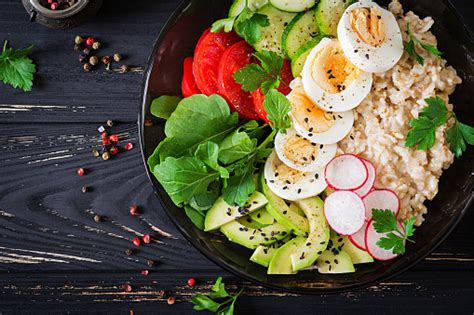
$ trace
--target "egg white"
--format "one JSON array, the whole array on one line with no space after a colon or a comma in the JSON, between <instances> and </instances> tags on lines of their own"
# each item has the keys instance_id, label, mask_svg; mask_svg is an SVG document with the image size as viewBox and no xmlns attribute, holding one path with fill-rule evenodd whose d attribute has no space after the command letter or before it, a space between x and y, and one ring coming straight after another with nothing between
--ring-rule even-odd
<instances>
[{"instance_id":1,"label":"egg white","mask_svg":"<svg viewBox=\"0 0 474 315\"><path fill-rule=\"evenodd\" d=\"M389 11L382 8L374 2L370 1L361 1L353 4L346 9L338 24L337 31L339 42L346 56L355 66L364 71L368 72L377 73L384 72L392 68L399 60L403 53L404 49L401 31L394 15ZM370 8L375 7L380 13L385 25L385 38L383 43L375 47L366 43L359 38L356 32L354 32L351 26L351 11L360 8Z\"/></svg>"}]
</instances>

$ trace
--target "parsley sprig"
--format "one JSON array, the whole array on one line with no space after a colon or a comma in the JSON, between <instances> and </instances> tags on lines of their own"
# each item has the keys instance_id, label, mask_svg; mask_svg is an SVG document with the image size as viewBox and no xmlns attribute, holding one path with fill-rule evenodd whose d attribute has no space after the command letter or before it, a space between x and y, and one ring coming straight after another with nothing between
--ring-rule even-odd
<instances>
[{"instance_id":1,"label":"parsley sprig","mask_svg":"<svg viewBox=\"0 0 474 315\"><path fill-rule=\"evenodd\" d=\"M11 47L7 48L9 42L5 39L2 52L0 55L0 80L7 84L9 84L15 88L20 88L25 91L31 91L33 83L33 75L36 71L36 66L28 56L34 47L32 45L24 49L14 51Z\"/></svg>"},{"instance_id":2,"label":"parsley sprig","mask_svg":"<svg viewBox=\"0 0 474 315\"><path fill-rule=\"evenodd\" d=\"M474 128L468 125L459 122L454 112L449 112L443 100L438 96L424 99L428 106L424 107L417 118L410 121L409 124L411 128L407 135L405 143L406 147L415 147L420 150L430 149L434 145L436 138L436 129L447 122L451 118L455 119L454 125L448 130L447 139L450 145L450 150L454 153L456 157L460 157L466 149L466 143L474 146Z\"/></svg>"},{"instance_id":3,"label":"parsley sprig","mask_svg":"<svg viewBox=\"0 0 474 315\"><path fill-rule=\"evenodd\" d=\"M415 59L418 64L423 65L424 63L424 58L416 52L415 45L418 44L421 48L430 53L436 56L440 57L443 53L436 48L436 47L432 45L422 41L416 38L410 30L409 25L409 23L407 23L407 27L406 31L409 37L409 40L405 47L405 49L409 55Z\"/></svg>"},{"instance_id":4,"label":"parsley sprig","mask_svg":"<svg viewBox=\"0 0 474 315\"><path fill-rule=\"evenodd\" d=\"M197 311L208 310L215 313L222 315L232 315L234 312L236 299L240 296L244 289L241 289L237 294L233 295L229 294L225 289L225 285L222 281L222 277L218 277L215 283L211 288L211 291L208 295L198 294L192 297L192 302L194 305L193 309Z\"/></svg>"},{"instance_id":5,"label":"parsley sprig","mask_svg":"<svg viewBox=\"0 0 474 315\"><path fill-rule=\"evenodd\" d=\"M406 219L402 224L404 228L400 230L395 213L388 209L383 210L381 209L372 209L372 217L375 231L379 233L388 233L387 235L379 239L376 245L383 249L390 250L394 253L403 255L405 252L405 241L414 242L410 237L413 236L415 230L414 225L415 218Z\"/></svg>"}]
</instances>

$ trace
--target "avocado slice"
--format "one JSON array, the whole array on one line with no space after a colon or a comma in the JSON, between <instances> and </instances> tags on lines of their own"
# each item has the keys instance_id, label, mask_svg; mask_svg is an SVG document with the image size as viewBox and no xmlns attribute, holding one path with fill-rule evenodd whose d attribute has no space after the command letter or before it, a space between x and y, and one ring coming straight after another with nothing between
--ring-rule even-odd
<instances>
[{"instance_id":1,"label":"avocado slice","mask_svg":"<svg viewBox=\"0 0 474 315\"><path fill-rule=\"evenodd\" d=\"M353 264L349 255L343 250L335 252L336 251L326 250L318 258L316 264L318 271L323 274L351 273L355 271Z\"/></svg>"},{"instance_id":2,"label":"avocado slice","mask_svg":"<svg viewBox=\"0 0 474 315\"><path fill-rule=\"evenodd\" d=\"M298 214L302 216L305 216L304 212L297 206L295 202L292 202L289 207L289 210Z\"/></svg>"},{"instance_id":3,"label":"avocado slice","mask_svg":"<svg viewBox=\"0 0 474 315\"><path fill-rule=\"evenodd\" d=\"M292 267L291 254L294 252L305 242L306 238L302 236L299 236L289 241L278 249L274 254L270 262L268 267L267 274L294 274L295 272Z\"/></svg>"},{"instance_id":4,"label":"avocado slice","mask_svg":"<svg viewBox=\"0 0 474 315\"><path fill-rule=\"evenodd\" d=\"M303 216L295 212L291 211L289 207L284 200L273 193L265 182L264 176L261 176L261 183L262 191L266 197L268 201L266 208L269 213L275 218L277 222L285 226L289 229L294 231L295 234L300 235L304 235L309 232L309 227L308 220Z\"/></svg>"},{"instance_id":5,"label":"avocado slice","mask_svg":"<svg viewBox=\"0 0 474 315\"><path fill-rule=\"evenodd\" d=\"M302 270L314 264L314 263L327 247L330 236L330 229L324 214L324 202L318 197L311 197L295 202L298 207L304 212L309 222L309 232L305 242L292 253L291 254L291 260L294 271Z\"/></svg>"},{"instance_id":6,"label":"avocado slice","mask_svg":"<svg viewBox=\"0 0 474 315\"><path fill-rule=\"evenodd\" d=\"M225 202L223 197L219 197L209 211L207 211L204 224L205 226L205 231L211 231L217 229L223 225L232 221L242 216L259 209L267 204L267 200L263 194L257 191L255 191L249 198L243 206L230 206Z\"/></svg>"},{"instance_id":7,"label":"avocado slice","mask_svg":"<svg viewBox=\"0 0 474 315\"><path fill-rule=\"evenodd\" d=\"M256 228L248 227L237 221L234 221L221 226L220 231L231 241L241 245L250 249L254 249L261 245L268 245L282 239L288 235L288 230L283 225L276 223L260 228Z\"/></svg>"},{"instance_id":8,"label":"avocado slice","mask_svg":"<svg viewBox=\"0 0 474 315\"><path fill-rule=\"evenodd\" d=\"M275 220L273 216L264 208L263 208L250 213L249 215L253 221L266 225L273 224Z\"/></svg>"},{"instance_id":9,"label":"avocado slice","mask_svg":"<svg viewBox=\"0 0 474 315\"><path fill-rule=\"evenodd\" d=\"M335 247L343 249L351 258L352 263L355 264L369 263L374 262L373 257L365 251L358 248L345 236L340 235L334 232L331 232L331 239Z\"/></svg>"},{"instance_id":10,"label":"avocado slice","mask_svg":"<svg viewBox=\"0 0 474 315\"><path fill-rule=\"evenodd\" d=\"M269 245L259 245L255 250L250 258L250 260L267 268L273 256L277 250L279 248L282 246L292 238L288 236L283 239L279 241Z\"/></svg>"}]
</instances>

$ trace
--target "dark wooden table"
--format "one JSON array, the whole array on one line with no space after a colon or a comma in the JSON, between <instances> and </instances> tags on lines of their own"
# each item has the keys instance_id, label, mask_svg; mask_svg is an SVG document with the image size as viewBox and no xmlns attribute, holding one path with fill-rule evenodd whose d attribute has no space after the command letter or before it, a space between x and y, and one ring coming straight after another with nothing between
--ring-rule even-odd
<instances>
[{"instance_id":1,"label":"dark wooden table","mask_svg":"<svg viewBox=\"0 0 474 315\"><path fill-rule=\"evenodd\" d=\"M237 306L238 313L278 314L290 312L295 314L361 312L448 312L472 314L474 310L474 212L470 211L449 238L417 267L394 279L363 290L324 296L298 296L269 290L238 279L211 263L185 241L161 209L146 176L138 148L137 121L143 72L123 74L103 69L85 74L71 45L75 34L89 35L100 39L104 45L103 53L119 52L126 56L126 64L144 67L156 36L177 4L176 0L107 1L97 16L79 28L65 31L53 31L28 21L28 17L19 0L0 0L0 39L8 38L16 49L34 43L35 49L32 55L38 67L33 92L25 93L0 84L0 314L49 312L125 314L134 309L136 315L147 312L158 314L191 312L190 296L198 292L207 291L214 278L222 274L232 290L238 286L246 289ZM115 131L127 142L136 143L134 149L106 162L92 157L91 151L99 142L98 126L104 124L108 118L116 122ZM124 250L132 247L131 238L152 232L156 237L152 245L143 246L132 256L125 256ZM473 7L469 0L456 0L456 4L467 19L473 19ZM170 307L159 294L159 290L169 290L177 299L177 303ZM131 204L139 205L143 213L137 217L130 216L127 209ZM189 277L198 278L198 285L192 289L185 285ZM85 177L78 177L75 170L84 166L88 172ZM129 282L134 290L126 293L121 286ZM95 213L104 216L104 221L98 223L93 220ZM82 193L81 187L87 184L92 188L92 192ZM147 266L147 259L157 260L154 269ZM139 273L144 269L151 269L147 278Z\"/></svg>"}]
</instances>

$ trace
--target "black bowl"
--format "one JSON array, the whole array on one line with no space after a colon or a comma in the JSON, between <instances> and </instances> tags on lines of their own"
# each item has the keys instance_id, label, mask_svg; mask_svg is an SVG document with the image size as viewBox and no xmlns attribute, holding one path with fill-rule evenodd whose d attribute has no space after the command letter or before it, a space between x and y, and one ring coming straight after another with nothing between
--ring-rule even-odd
<instances>
[{"instance_id":1,"label":"black bowl","mask_svg":"<svg viewBox=\"0 0 474 315\"><path fill-rule=\"evenodd\" d=\"M323 275L316 272L302 272L296 275L282 276L266 275L266 269L249 261L251 251L228 241L223 236L203 232L197 229L186 216L183 210L175 206L166 193L147 168L147 172L164 210L187 239L206 256L220 266L241 277L267 287L298 293L321 293L338 292L372 285L401 273L419 262L438 246L454 228L467 210L473 197L474 177L474 150L470 149L442 175L438 194L435 199L427 204L429 210L424 224L416 231L415 244L409 244L405 255L395 260L357 266L357 271L351 274L333 275ZM143 104L140 116L140 137L144 162L150 156L156 146L164 137L163 128L165 123L157 122L151 127L144 127L144 119L151 119L149 108L152 99L163 94L179 95L183 58L192 55L196 43L201 33L215 20L225 15L231 1L213 0L186 0L178 7L158 37L152 54L149 60L143 92ZM456 68L464 83L457 88L451 99L459 118L472 125L474 117L474 105L471 94L474 89L473 38L451 4L445 0L418 0L416 1L405 1L406 9L410 9L422 16L432 16L436 22L432 30L438 39L440 49L445 52L445 58Z\"/></svg>"}]
</instances>

